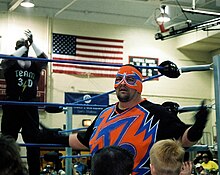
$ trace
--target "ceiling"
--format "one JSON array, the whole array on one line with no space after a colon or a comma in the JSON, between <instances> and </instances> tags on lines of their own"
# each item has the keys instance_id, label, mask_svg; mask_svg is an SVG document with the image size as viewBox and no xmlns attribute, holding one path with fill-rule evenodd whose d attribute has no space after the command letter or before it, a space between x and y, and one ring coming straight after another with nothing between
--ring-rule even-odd
<instances>
[{"instance_id":1,"label":"ceiling","mask_svg":"<svg viewBox=\"0 0 220 175\"><path fill-rule=\"evenodd\" d=\"M155 21L155 15L158 15L160 12L159 7L162 5L166 5L166 10L168 14L171 18L170 22L165 25L167 26L174 25L187 20L188 19L192 21L191 25L197 25L212 19L220 18L220 0L33 0L35 4L35 8L27 9L18 5L23 0L0 0L0 12L19 13L26 15L44 16L53 18L62 19L76 20L101 23L110 24L126 25L129 26L159 28ZM214 12L218 13L215 16L211 15L204 15L196 13L183 12L182 9L191 9L193 8L197 10L207 11L212 13ZM195 6L192 6L193 2L195 2ZM31 11L31 13L27 13L27 10Z\"/></svg>"}]
</instances>

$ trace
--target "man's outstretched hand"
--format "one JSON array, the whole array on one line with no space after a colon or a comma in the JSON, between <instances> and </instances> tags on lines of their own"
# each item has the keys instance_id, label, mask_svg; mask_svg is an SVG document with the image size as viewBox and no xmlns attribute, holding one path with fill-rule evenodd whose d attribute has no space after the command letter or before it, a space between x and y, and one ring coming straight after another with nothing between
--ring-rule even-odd
<instances>
[{"instance_id":1,"label":"man's outstretched hand","mask_svg":"<svg viewBox=\"0 0 220 175\"><path fill-rule=\"evenodd\" d=\"M194 126L193 124L189 130L188 129L188 133L187 135L188 139L192 142L195 142L199 140L203 135L203 131L206 126L208 119L209 114L209 110L207 106L205 106L205 101L204 99L201 103L201 105L200 110L196 113L194 117L195 121Z\"/></svg>"},{"instance_id":2,"label":"man's outstretched hand","mask_svg":"<svg viewBox=\"0 0 220 175\"><path fill-rule=\"evenodd\" d=\"M195 119L195 124L201 125L199 126L204 128L202 129L204 129L208 120L209 110L207 106L205 105L205 101L204 99L201 103L201 105L200 109L196 114L194 117Z\"/></svg>"},{"instance_id":3,"label":"man's outstretched hand","mask_svg":"<svg viewBox=\"0 0 220 175\"><path fill-rule=\"evenodd\" d=\"M33 41L33 36L30 30L28 29L26 30L25 30L24 34L25 34L29 43L29 46L32 45Z\"/></svg>"}]
</instances>

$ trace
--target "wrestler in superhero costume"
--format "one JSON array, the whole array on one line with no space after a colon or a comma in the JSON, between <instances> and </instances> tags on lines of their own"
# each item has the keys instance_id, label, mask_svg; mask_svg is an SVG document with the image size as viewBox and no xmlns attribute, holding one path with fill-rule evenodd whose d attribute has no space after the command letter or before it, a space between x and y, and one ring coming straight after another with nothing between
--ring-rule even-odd
<instances>
[{"instance_id":1,"label":"wrestler in superhero costume","mask_svg":"<svg viewBox=\"0 0 220 175\"><path fill-rule=\"evenodd\" d=\"M36 102L37 88L42 69L45 69L47 65L47 62L41 61L19 60L11 59L4 59L1 64L3 70L6 83L6 99L4 99L8 101L31 102ZM11 135L17 141L19 131L21 130L21 134L23 139L25 143L33 143L36 136L39 132L39 121L38 106L30 106L8 105L2 105L3 113L1 127L1 132L5 135ZM33 36L30 30L26 30L25 35L27 36L27 40L22 38L16 42L16 51L11 55L19 57L28 57L29 48L31 45L38 58L47 58L46 54L37 47L33 40ZM40 149L36 147L27 147L27 159L29 170L29 175L40 175Z\"/></svg>"},{"instance_id":2,"label":"wrestler in superhero costume","mask_svg":"<svg viewBox=\"0 0 220 175\"><path fill-rule=\"evenodd\" d=\"M180 140L184 147L189 147L196 143L202 136L204 127L205 128L208 116L208 109L202 104L201 108L194 117L196 120L193 126L188 126L181 121L175 114L168 111L161 105L152 103L146 99L141 97L142 87L142 75L138 69L131 65L124 65L119 70L116 76L115 83L116 94L119 102L108 107L101 111L101 112L89 127L85 133L74 133L66 137L66 141L63 136L62 139L57 139L51 135L50 139L45 139L49 142L60 143L71 146L75 150L83 150L89 148L92 155L93 155L100 149L107 146L119 146L130 151L134 156L134 162L133 175L141 175L150 174L149 161L149 152L152 146L156 141L164 139L173 139Z\"/></svg>"}]
</instances>

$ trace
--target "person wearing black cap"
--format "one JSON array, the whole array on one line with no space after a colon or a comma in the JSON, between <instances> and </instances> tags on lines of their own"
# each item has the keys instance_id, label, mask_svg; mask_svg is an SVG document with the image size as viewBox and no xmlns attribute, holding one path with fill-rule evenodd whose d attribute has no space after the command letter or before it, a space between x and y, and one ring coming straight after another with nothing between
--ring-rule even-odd
<instances>
[{"instance_id":1,"label":"person wearing black cap","mask_svg":"<svg viewBox=\"0 0 220 175\"><path fill-rule=\"evenodd\" d=\"M36 101L38 83L40 78L42 69L46 69L48 63L44 61L21 60L9 59L4 59L1 64L3 70L6 83L6 101L31 102ZM38 107L36 106L7 105L6 105L6 104L2 106L3 112L1 126L1 130L4 135L8 135L12 136L17 141L19 131L21 130L21 134L23 139L25 143L33 143L36 135L39 133L39 120ZM25 33L27 39L21 38L16 43L15 51L11 56L22 57L27 58L30 45L32 47L38 58L47 58L46 54L37 47L33 40L33 36L30 30L26 30ZM40 175L40 149L36 147L27 147L27 159L29 170L29 174L34 175Z\"/></svg>"}]
</instances>

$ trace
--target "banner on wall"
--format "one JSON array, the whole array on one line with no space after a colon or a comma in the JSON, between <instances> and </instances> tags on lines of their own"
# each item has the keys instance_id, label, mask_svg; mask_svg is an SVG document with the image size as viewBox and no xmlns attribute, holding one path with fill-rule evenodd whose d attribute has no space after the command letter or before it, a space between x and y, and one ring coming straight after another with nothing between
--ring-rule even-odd
<instances>
[{"instance_id":1,"label":"banner on wall","mask_svg":"<svg viewBox=\"0 0 220 175\"><path fill-rule=\"evenodd\" d=\"M108 66L92 65L93 62L102 63L106 65L109 64L117 64L122 65L123 61L123 40L92 37L89 37L72 35L53 33L53 38L52 43L53 47L52 54L52 59L56 60L77 61L85 63L91 63L87 65L83 64L59 63L52 63L52 71L55 73L61 73L87 76L102 77L114 77L117 72L118 67Z\"/></svg>"},{"instance_id":2,"label":"banner on wall","mask_svg":"<svg viewBox=\"0 0 220 175\"><path fill-rule=\"evenodd\" d=\"M109 104L109 98L108 94L105 94L96 98L91 99L90 98L101 94L89 93L79 93L65 92L65 103L72 103L83 100L90 99L79 104L84 104L84 106L77 107L73 107L73 114L77 114L94 115L98 115L103 109L103 107L98 107L100 106L94 107L89 107L85 105L104 105L108 106Z\"/></svg>"},{"instance_id":3,"label":"banner on wall","mask_svg":"<svg viewBox=\"0 0 220 175\"><path fill-rule=\"evenodd\" d=\"M158 65L158 60L160 59L156 58L146 57L133 56L129 56L129 63L136 66L148 66L157 67ZM150 77L153 76L158 75L158 69L150 69L140 68L141 71L144 78ZM155 79L158 80L158 78Z\"/></svg>"}]
</instances>

